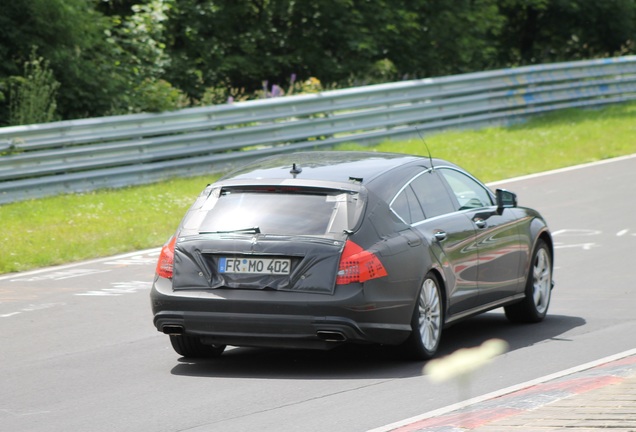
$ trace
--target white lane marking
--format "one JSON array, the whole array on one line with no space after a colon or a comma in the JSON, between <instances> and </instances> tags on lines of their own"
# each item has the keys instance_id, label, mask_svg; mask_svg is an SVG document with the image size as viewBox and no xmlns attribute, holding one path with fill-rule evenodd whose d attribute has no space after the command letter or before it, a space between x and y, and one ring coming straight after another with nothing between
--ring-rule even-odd
<instances>
[{"instance_id":1,"label":"white lane marking","mask_svg":"<svg viewBox=\"0 0 636 432\"><path fill-rule=\"evenodd\" d=\"M78 296L117 296L121 294L116 294L108 292L105 290L101 290L99 291L89 291L82 293L78 293L74 295Z\"/></svg>"},{"instance_id":2,"label":"white lane marking","mask_svg":"<svg viewBox=\"0 0 636 432\"><path fill-rule=\"evenodd\" d=\"M601 235L602 231L598 230L586 229L563 229L552 232L552 236L590 236Z\"/></svg>"},{"instance_id":3,"label":"white lane marking","mask_svg":"<svg viewBox=\"0 0 636 432\"><path fill-rule=\"evenodd\" d=\"M10 279L10 282L34 282L48 280L61 280L90 275L112 271L110 269L104 270L92 269L71 269L59 271L55 271L51 273L40 275L33 276L29 277L21 277Z\"/></svg>"},{"instance_id":4,"label":"white lane marking","mask_svg":"<svg viewBox=\"0 0 636 432\"><path fill-rule=\"evenodd\" d=\"M43 268L22 273L16 274L16 273L0 276L0 281L20 277L27 277L32 275L55 271L60 271L81 266L91 265L108 262L115 260L122 259L139 255L145 255L154 256L153 254L159 255L161 248L154 248L145 250L108 257L95 259L96 260L83 261L59 266Z\"/></svg>"},{"instance_id":5,"label":"white lane marking","mask_svg":"<svg viewBox=\"0 0 636 432\"><path fill-rule=\"evenodd\" d=\"M148 281L129 281L127 282L119 282L111 283L112 288L106 288L99 290L93 290L81 293L75 293L76 296L117 296L134 293L138 291L150 289L152 286L152 282Z\"/></svg>"},{"instance_id":6,"label":"white lane marking","mask_svg":"<svg viewBox=\"0 0 636 432\"><path fill-rule=\"evenodd\" d=\"M553 237L560 240L566 238L600 236L604 233L600 230L586 229L563 229L552 232ZM555 242L554 245L555 249L572 248L581 248L584 250L589 250L595 247L601 246L596 243L590 242L577 243L569 244L561 242ZM616 233L616 237L624 237L632 230L628 229L622 229ZM631 233L630 236L636 236L636 233Z\"/></svg>"},{"instance_id":7,"label":"white lane marking","mask_svg":"<svg viewBox=\"0 0 636 432\"><path fill-rule=\"evenodd\" d=\"M107 265L121 266L138 265L153 265L157 263L157 258L153 256L135 256L131 258L117 259L112 261L108 261L103 264Z\"/></svg>"},{"instance_id":8,"label":"white lane marking","mask_svg":"<svg viewBox=\"0 0 636 432\"><path fill-rule=\"evenodd\" d=\"M401 427L430 418L442 415L465 408L471 405L493 399L553 380L589 369L634 355L636 355L636 349L633 349L594 361L577 366L516 385L499 390L445 407L384 426L366 431L369 432L388 432Z\"/></svg>"},{"instance_id":9,"label":"white lane marking","mask_svg":"<svg viewBox=\"0 0 636 432\"><path fill-rule=\"evenodd\" d=\"M51 303L31 304L16 311L0 315L0 318L7 318L15 316L20 314L47 309L54 308L52 307L63 306L67 303L59 302L54 302L56 303Z\"/></svg>"},{"instance_id":10,"label":"white lane marking","mask_svg":"<svg viewBox=\"0 0 636 432\"><path fill-rule=\"evenodd\" d=\"M33 415L46 414L50 413L52 411L44 411L22 410L16 410L5 408L0 408L0 413L5 413L11 415L15 417L21 417Z\"/></svg>"},{"instance_id":11,"label":"white lane marking","mask_svg":"<svg viewBox=\"0 0 636 432\"><path fill-rule=\"evenodd\" d=\"M580 248L584 250L589 250L597 246L595 243L590 243L570 244L565 244L555 243L554 246L555 249L574 248Z\"/></svg>"},{"instance_id":12,"label":"white lane marking","mask_svg":"<svg viewBox=\"0 0 636 432\"><path fill-rule=\"evenodd\" d=\"M602 235L602 231L598 230L584 229L563 229L552 232L553 238L557 239L579 237L597 236ZM571 243L571 244L555 241L554 246L555 249L575 248L580 248L584 250L589 250L601 246L593 242Z\"/></svg>"},{"instance_id":13,"label":"white lane marking","mask_svg":"<svg viewBox=\"0 0 636 432\"><path fill-rule=\"evenodd\" d=\"M152 287L152 281L127 281L125 282L118 282L110 283L111 287L98 290L93 290L80 293L74 293L75 296L96 296L100 297L111 296L118 296L135 293L139 291L148 290ZM30 304L19 309L9 312L0 315L0 318L10 318L21 314L50 308L60 306L64 306L68 303L60 302L52 303Z\"/></svg>"},{"instance_id":14,"label":"white lane marking","mask_svg":"<svg viewBox=\"0 0 636 432\"><path fill-rule=\"evenodd\" d=\"M487 184L489 187L498 185L508 183L532 179L541 177L551 175L597 166L636 158L636 153L631 155L624 156L598 161L579 165L538 173L492 182Z\"/></svg>"}]
</instances>

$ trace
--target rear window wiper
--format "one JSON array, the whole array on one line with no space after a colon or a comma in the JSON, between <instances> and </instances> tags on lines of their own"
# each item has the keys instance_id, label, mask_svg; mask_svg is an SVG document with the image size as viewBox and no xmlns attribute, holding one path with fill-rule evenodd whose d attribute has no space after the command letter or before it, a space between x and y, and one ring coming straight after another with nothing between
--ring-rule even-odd
<instances>
[{"instance_id":1,"label":"rear window wiper","mask_svg":"<svg viewBox=\"0 0 636 432\"><path fill-rule=\"evenodd\" d=\"M200 231L199 234L224 234L235 233L256 234L260 234L261 232L260 228L257 226L253 227L250 227L232 230L210 231Z\"/></svg>"}]
</instances>

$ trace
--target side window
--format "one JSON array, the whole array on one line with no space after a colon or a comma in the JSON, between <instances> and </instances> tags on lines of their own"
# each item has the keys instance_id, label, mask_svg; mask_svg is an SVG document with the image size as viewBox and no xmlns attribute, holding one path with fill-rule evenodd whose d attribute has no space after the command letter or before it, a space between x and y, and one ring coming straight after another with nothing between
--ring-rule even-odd
<instances>
[{"instance_id":1,"label":"side window","mask_svg":"<svg viewBox=\"0 0 636 432\"><path fill-rule=\"evenodd\" d=\"M430 218L445 214L450 213L456 210L447 190L438 174L434 171L422 174L414 179L411 184L416 196L424 210L426 218Z\"/></svg>"},{"instance_id":2,"label":"side window","mask_svg":"<svg viewBox=\"0 0 636 432\"><path fill-rule=\"evenodd\" d=\"M395 213L406 222L410 224L416 223L428 218L450 213L456 210L453 202L446 187L441 179L436 172L425 172L414 178L395 198L391 203L391 207Z\"/></svg>"},{"instance_id":3,"label":"side window","mask_svg":"<svg viewBox=\"0 0 636 432\"><path fill-rule=\"evenodd\" d=\"M483 186L472 178L458 171L451 169L440 169L437 171L442 173L450 186L459 203L459 210L463 210L477 208L488 207L493 205L491 196Z\"/></svg>"},{"instance_id":4,"label":"side window","mask_svg":"<svg viewBox=\"0 0 636 432\"><path fill-rule=\"evenodd\" d=\"M424 214L420 205L410 185L407 185L396 197L391 204L391 207L395 213L407 223L409 224L420 221L424 219Z\"/></svg>"}]
</instances>

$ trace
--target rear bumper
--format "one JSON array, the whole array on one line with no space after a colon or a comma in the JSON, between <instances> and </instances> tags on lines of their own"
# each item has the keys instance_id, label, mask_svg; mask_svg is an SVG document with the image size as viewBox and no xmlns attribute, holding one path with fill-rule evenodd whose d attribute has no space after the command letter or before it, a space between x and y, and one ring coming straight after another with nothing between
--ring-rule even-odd
<instances>
[{"instance_id":1,"label":"rear bumper","mask_svg":"<svg viewBox=\"0 0 636 432\"><path fill-rule=\"evenodd\" d=\"M154 324L158 331L173 334L181 333L201 337L205 343L246 346L328 349L344 342L373 343L396 345L404 341L410 333L410 320L413 304L406 300L382 299L369 299L361 285L338 286L333 295L274 291L228 289L180 291L173 291L170 280L158 278L153 285L151 296Z\"/></svg>"}]
</instances>

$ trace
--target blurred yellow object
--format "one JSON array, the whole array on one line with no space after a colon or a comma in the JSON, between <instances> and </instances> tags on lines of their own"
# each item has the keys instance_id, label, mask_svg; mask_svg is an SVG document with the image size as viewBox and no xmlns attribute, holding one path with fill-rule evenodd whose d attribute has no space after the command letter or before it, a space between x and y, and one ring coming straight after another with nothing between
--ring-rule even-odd
<instances>
[{"instance_id":1,"label":"blurred yellow object","mask_svg":"<svg viewBox=\"0 0 636 432\"><path fill-rule=\"evenodd\" d=\"M467 375L486 364L493 358L507 351L508 347L508 343L499 339L492 339L485 342L480 346L473 348L460 349L445 357L429 361L423 369L423 372L430 377L432 381L441 382L446 381L455 377L459 378Z\"/></svg>"}]
</instances>

